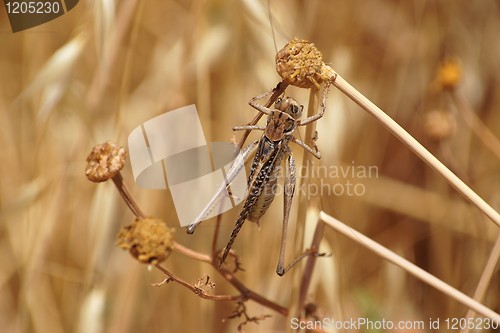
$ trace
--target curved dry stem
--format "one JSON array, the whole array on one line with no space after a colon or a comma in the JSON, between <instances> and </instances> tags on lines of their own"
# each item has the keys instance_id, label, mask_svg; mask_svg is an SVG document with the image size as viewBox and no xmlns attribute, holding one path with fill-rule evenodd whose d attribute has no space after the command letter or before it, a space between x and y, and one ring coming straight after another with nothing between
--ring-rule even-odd
<instances>
[{"instance_id":1,"label":"curved dry stem","mask_svg":"<svg viewBox=\"0 0 500 333\"><path fill-rule=\"evenodd\" d=\"M159 286L169 282L173 281L185 287L190 290L194 293L202 298L215 301L241 301L245 298L241 295L212 295L207 293L202 289L183 280L179 278L162 266L158 264L154 266L169 277L168 278L155 286Z\"/></svg>"},{"instance_id":2,"label":"curved dry stem","mask_svg":"<svg viewBox=\"0 0 500 333\"><path fill-rule=\"evenodd\" d=\"M177 252L195 260L202 261L200 262L212 263L213 260L211 256L206 254L195 251L188 248L174 241L173 243L173 247L172 249Z\"/></svg>"},{"instance_id":3,"label":"curved dry stem","mask_svg":"<svg viewBox=\"0 0 500 333\"><path fill-rule=\"evenodd\" d=\"M273 302L264 297L257 293L256 293L249 289L240 281L234 276L234 274L229 271L219 267L218 271L225 279L237 289L241 292L241 293L246 299L250 299L260 304L276 311L284 316L288 316L288 309ZM217 268L217 264L213 266Z\"/></svg>"},{"instance_id":4,"label":"curved dry stem","mask_svg":"<svg viewBox=\"0 0 500 333\"><path fill-rule=\"evenodd\" d=\"M277 312L285 316L288 316L288 309L282 306L249 289L240 281L231 272L219 267L218 261L214 260L215 256L195 251L174 241L173 243L172 250L192 259L209 264L215 268L220 275L241 293L235 296L227 295L212 295L205 293L202 289L179 278L159 264L154 266L169 277L159 285L173 281L189 289L202 298L217 301L241 301L252 300ZM126 189L124 182L120 174L112 179L113 180L124 200L138 218L144 218L145 216L130 193Z\"/></svg>"},{"instance_id":5,"label":"curved dry stem","mask_svg":"<svg viewBox=\"0 0 500 333\"><path fill-rule=\"evenodd\" d=\"M237 289L240 293L240 299L232 299L235 300L251 300L276 311L284 316L288 316L288 309L270 300L246 287L241 281L237 279L233 273L223 268L219 268L218 262L215 262L212 256L192 250L174 241L173 250L195 260L211 264L223 278ZM157 265L156 267L166 274L170 278L175 281L180 280L161 266ZM193 289L185 285L186 284L193 287L184 281L181 281L183 286ZM207 298L210 299L217 300L213 298Z\"/></svg>"},{"instance_id":6,"label":"curved dry stem","mask_svg":"<svg viewBox=\"0 0 500 333\"><path fill-rule=\"evenodd\" d=\"M127 205L136 217L140 219L144 219L146 217L133 197L129 191L120 173L111 179L113 180L113 181L120 194Z\"/></svg>"}]
</instances>

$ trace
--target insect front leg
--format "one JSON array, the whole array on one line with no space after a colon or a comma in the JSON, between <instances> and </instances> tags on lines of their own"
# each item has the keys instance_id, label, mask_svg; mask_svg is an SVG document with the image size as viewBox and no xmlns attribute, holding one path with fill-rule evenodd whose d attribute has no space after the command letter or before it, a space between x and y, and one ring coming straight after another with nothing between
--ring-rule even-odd
<instances>
[{"instance_id":1,"label":"insect front leg","mask_svg":"<svg viewBox=\"0 0 500 333\"><path fill-rule=\"evenodd\" d=\"M276 89L277 88L274 88L262 94L258 95L254 97L248 102L249 104L249 105L253 106L253 104L256 104L256 101L263 99L275 93ZM271 104L274 103L274 101L273 101L270 103L268 102L269 105L273 105Z\"/></svg>"},{"instance_id":2,"label":"insect front leg","mask_svg":"<svg viewBox=\"0 0 500 333\"><path fill-rule=\"evenodd\" d=\"M293 196L295 191L296 179L296 170L295 161L291 153L287 157L285 169L284 188L284 211L283 215L282 236L280 247L280 251L276 273L280 276L284 275L292 266L285 267L285 251L286 247L287 233L288 221L292 203Z\"/></svg>"},{"instance_id":3,"label":"insect front leg","mask_svg":"<svg viewBox=\"0 0 500 333\"><path fill-rule=\"evenodd\" d=\"M269 108L263 105L258 104L257 101L266 97L274 93L275 91L275 89L273 89L263 94L256 96L249 101L249 105L256 109L257 110L263 113L263 114L270 115L271 111Z\"/></svg>"},{"instance_id":4,"label":"insect front leg","mask_svg":"<svg viewBox=\"0 0 500 333\"><path fill-rule=\"evenodd\" d=\"M299 126L303 126L313 122L319 119L324 115L326 107L326 101L327 95L329 90L330 82L327 82L326 85L323 90L322 102L321 105L320 112L312 116L306 118L299 121Z\"/></svg>"},{"instance_id":5,"label":"insect front leg","mask_svg":"<svg viewBox=\"0 0 500 333\"><path fill-rule=\"evenodd\" d=\"M283 80L279 82L275 88L271 90L272 94L269 99L264 106L268 107L272 106L279 96L282 95L289 84L284 80ZM241 148L246 140L250 132L250 130L246 130L238 145ZM258 113L248 125L254 125L259 121L263 114L264 113ZM254 98L249 102L255 101L259 98L262 98L262 96L266 96L270 93L266 93L266 94L261 95Z\"/></svg>"}]
</instances>

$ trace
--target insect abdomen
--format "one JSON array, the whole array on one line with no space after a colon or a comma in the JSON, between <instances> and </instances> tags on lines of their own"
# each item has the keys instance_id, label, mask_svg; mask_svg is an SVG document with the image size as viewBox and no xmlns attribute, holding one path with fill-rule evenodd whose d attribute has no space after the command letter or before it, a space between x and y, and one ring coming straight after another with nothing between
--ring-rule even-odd
<instances>
[{"instance_id":1,"label":"insect abdomen","mask_svg":"<svg viewBox=\"0 0 500 333\"><path fill-rule=\"evenodd\" d=\"M256 223L259 223L260 218L264 215L274 199L276 194L277 182L278 168L275 168L271 174L269 179L262 189L261 193L252 208L247 218L249 220Z\"/></svg>"}]
</instances>

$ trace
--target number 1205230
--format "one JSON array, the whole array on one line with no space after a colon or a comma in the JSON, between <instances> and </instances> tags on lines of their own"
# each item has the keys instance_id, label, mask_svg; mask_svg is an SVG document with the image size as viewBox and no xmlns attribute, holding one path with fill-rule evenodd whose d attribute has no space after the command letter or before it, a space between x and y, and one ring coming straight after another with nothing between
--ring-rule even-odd
<instances>
[{"instance_id":1,"label":"number 1205230","mask_svg":"<svg viewBox=\"0 0 500 333\"><path fill-rule=\"evenodd\" d=\"M500 325L499 323L488 318L482 318L447 318L445 321L448 330L462 330L467 328L477 330L482 330L499 329Z\"/></svg>"},{"instance_id":2,"label":"number 1205230","mask_svg":"<svg viewBox=\"0 0 500 333\"><path fill-rule=\"evenodd\" d=\"M14 1L12 2L8 2L4 5L6 5L6 9L8 14L56 14L61 12L62 10L60 3L56 1L52 2L46 1L36 1L22 2Z\"/></svg>"}]
</instances>

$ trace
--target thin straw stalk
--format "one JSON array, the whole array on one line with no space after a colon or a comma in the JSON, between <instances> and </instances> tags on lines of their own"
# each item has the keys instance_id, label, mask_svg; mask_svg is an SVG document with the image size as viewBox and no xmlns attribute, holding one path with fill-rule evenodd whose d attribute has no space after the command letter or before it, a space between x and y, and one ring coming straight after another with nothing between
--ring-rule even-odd
<instances>
[{"instance_id":1,"label":"thin straw stalk","mask_svg":"<svg viewBox=\"0 0 500 333\"><path fill-rule=\"evenodd\" d=\"M346 236L369 249L380 256L402 268L415 277L432 286L464 305L478 313L500 324L500 315L482 304L446 283L412 263L393 252L361 233L355 230L324 212L320 212L320 219L324 221L327 225Z\"/></svg>"},{"instance_id":2,"label":"thin straw stalk","mask_svg":"<svg viewBox=\"0 0 500 333\"><path fill-rule=\"evenodd\" d=\"M402 142L406 145L420 158L431 167L443 176L456 190L469 200L496 224L500 228L500 214L496 211L449 169L404 129L372 102L348 83L347 81L337 74L332 83L340 90L350 98L363 109L371 114Z\"/></svg>"}]
</instances>

